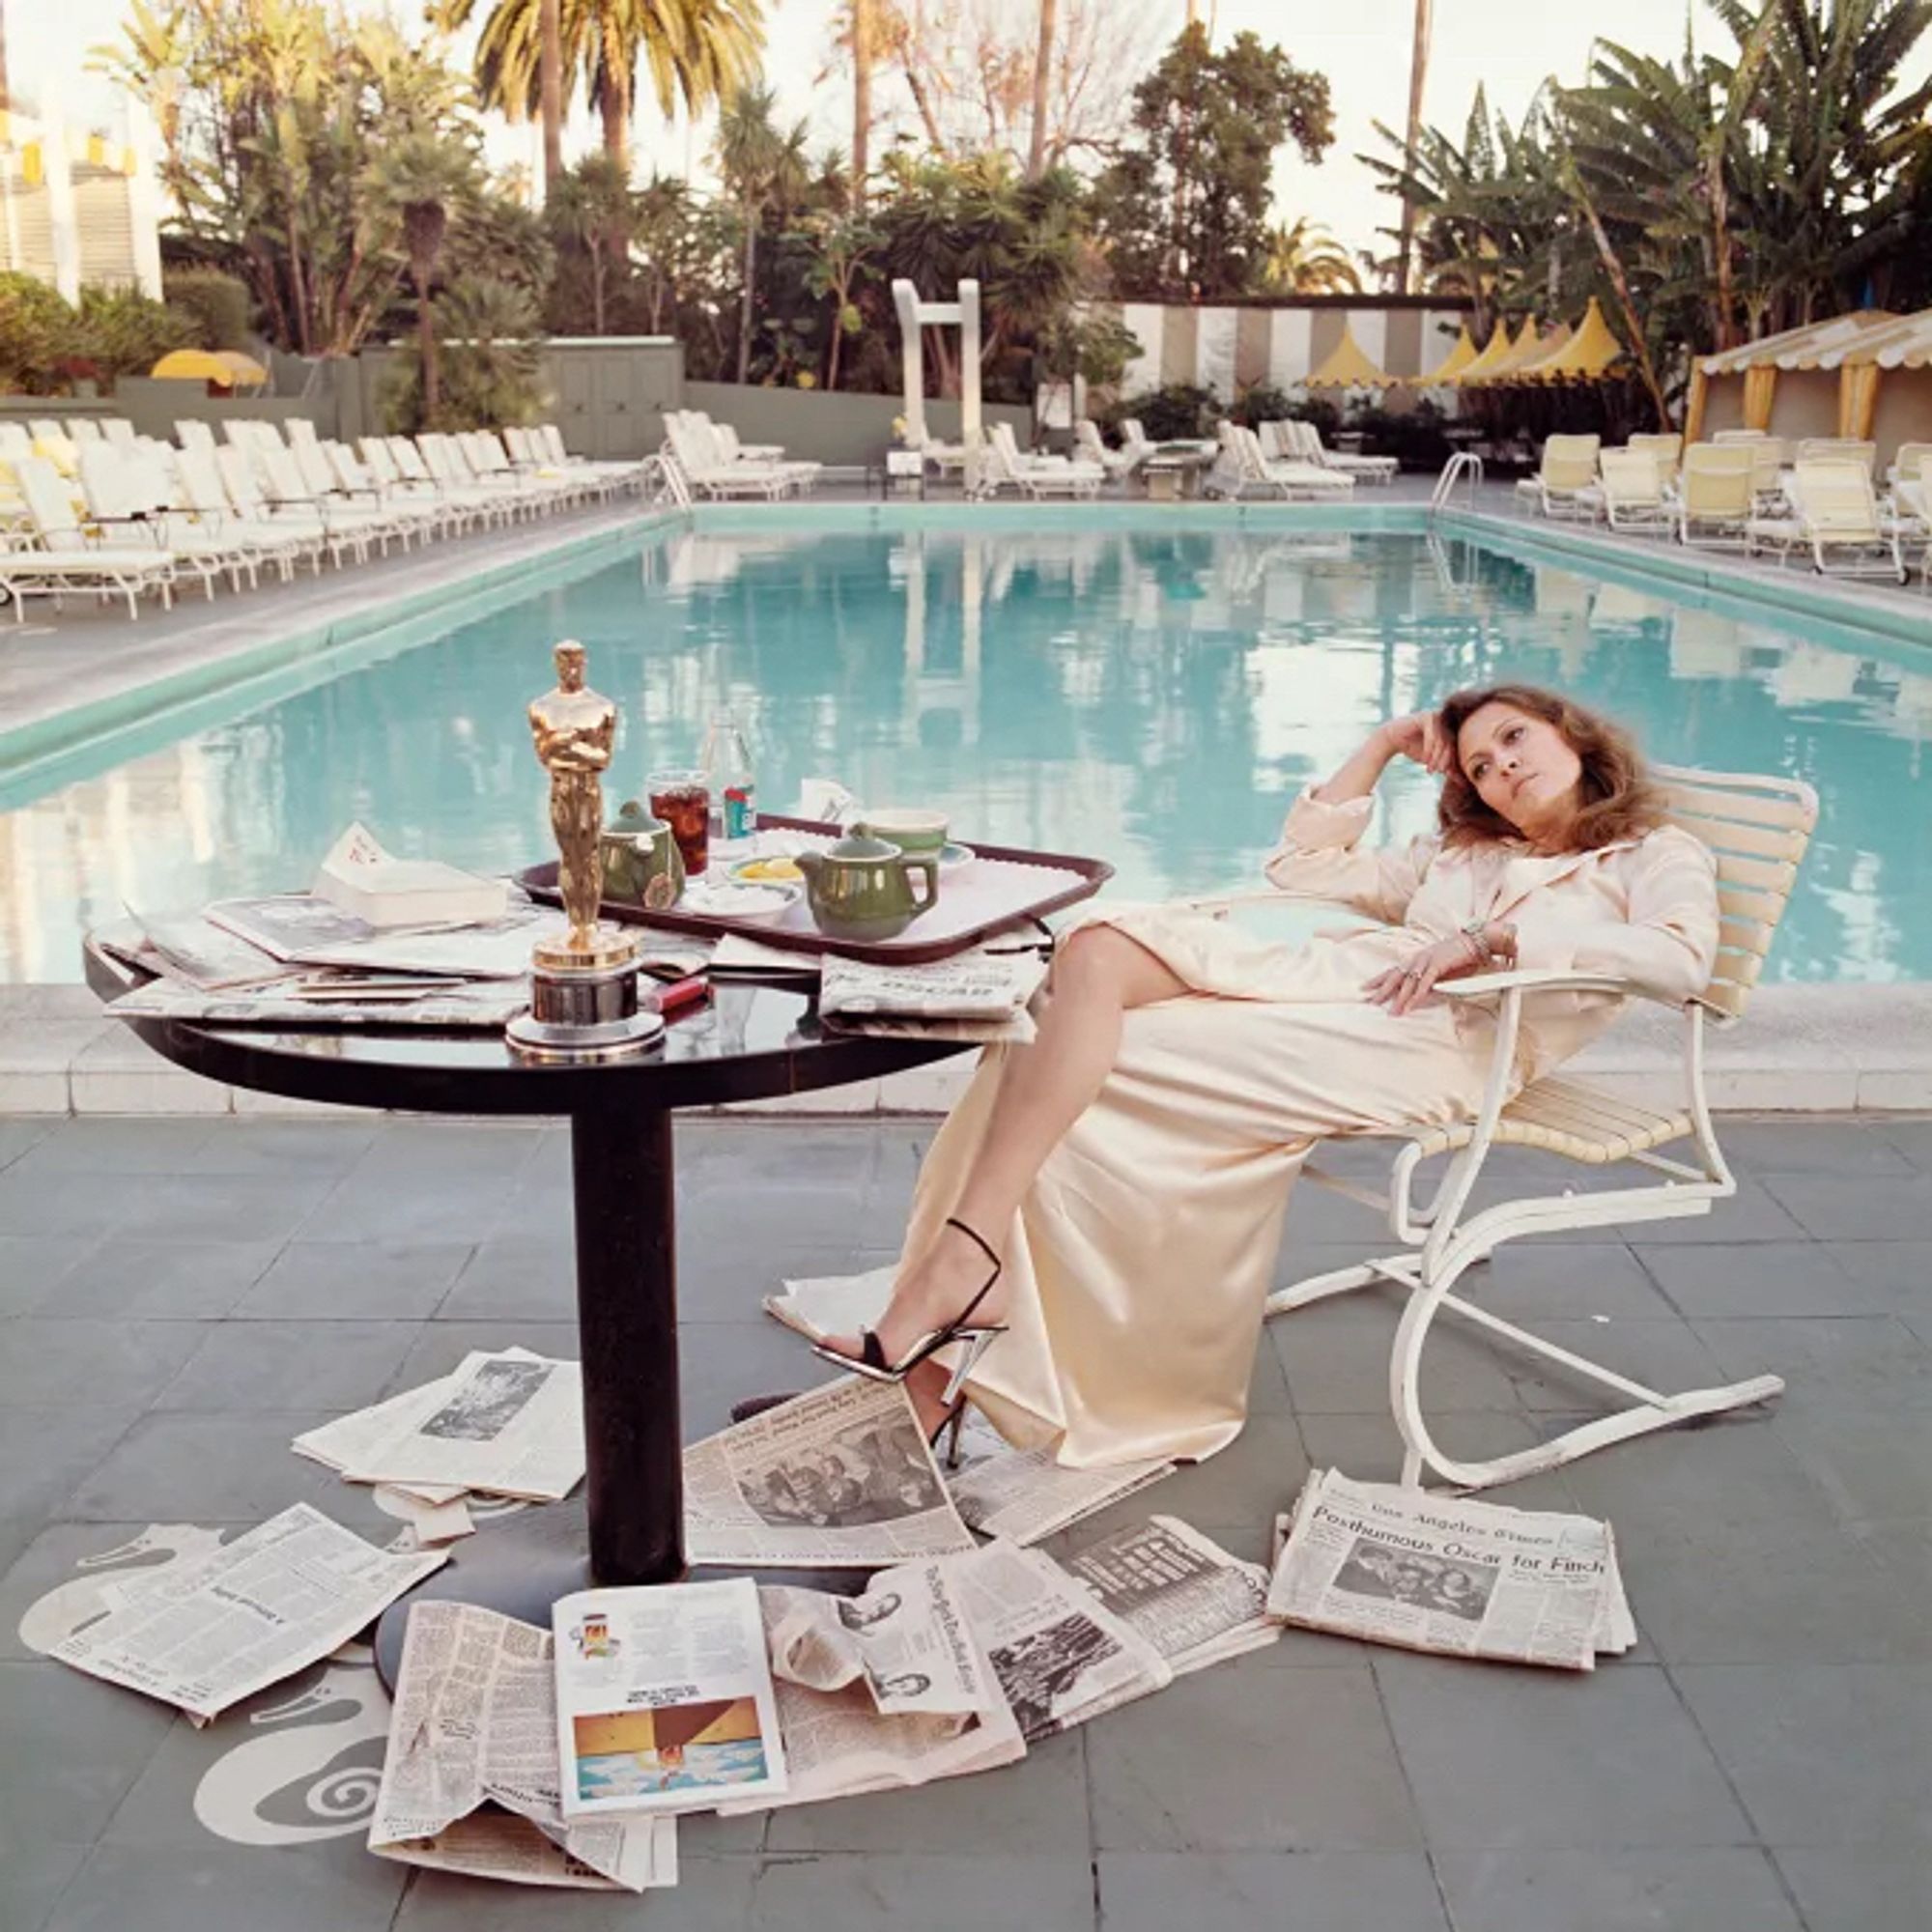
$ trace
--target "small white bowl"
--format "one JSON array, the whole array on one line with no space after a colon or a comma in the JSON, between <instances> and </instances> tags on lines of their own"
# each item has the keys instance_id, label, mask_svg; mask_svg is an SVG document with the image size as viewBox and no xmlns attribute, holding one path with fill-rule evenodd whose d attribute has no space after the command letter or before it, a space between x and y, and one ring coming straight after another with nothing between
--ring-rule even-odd
<instances>
[{"instance_id":1,"label":"small white bowl","mask_svg":"<svg viewBox=\"0 0 1932 1932\"><path fill-rule=\"evenodd\" d=\"M702 917L760 921L777 919L804 897L801 886L784 882L689 881L674 909Z\"/></svg>"}]
</instances>

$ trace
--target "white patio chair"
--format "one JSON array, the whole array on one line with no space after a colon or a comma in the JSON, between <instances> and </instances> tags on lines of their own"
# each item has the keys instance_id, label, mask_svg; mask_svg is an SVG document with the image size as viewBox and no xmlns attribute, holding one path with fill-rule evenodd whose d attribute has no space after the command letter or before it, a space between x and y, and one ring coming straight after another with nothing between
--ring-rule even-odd
<instances>
[{"instance_id":1,"label":"white patio chair","mask_svg":"<svg viewBox=\"0 0 1932 1932\"><path fill-rule=\"evenodd\" d=\"M1620 531L1668 532L1674 524L1673 512L1666 501L1659 460L1649 451L1632 448L1602 450L1599 460L1600 488L1609 527Z\"/></svg>"},{"instance_id":2,"label":"white patio chair","mask_svg":"<svg viewBox=\"0 0 1932 1932\"><path fill-rule=\"evenodd\" d=\"M1630 451L1649 454L1656 463L1661 483L1667 488L1673 482L1682 460L1684 439L1681 433L1638 433L1629 436L1626 446Z\"/></svg>"},{"instance_id":3,"label":"white patio chair","mask_svg":"<svg viewBox=\"0 0 1932 1932\"><path fill-rule=\"evenodd\" d=\"M315 549L316 555L325 550L339 569L346 555L353 555L358 563L367 561L367 539L359 528L332 525L314 511L292 506L272 507L265 495L249 452L240 445L228 444L214 449L213 460L234 513L250 524L261 524Z\"/></svg>"},{"instance_id":4,"label":"white patio chair","mask_svg":"<svg viewBox=\"0 0 1932 1932\"><path fill-rule=\"evenodd\" d=\"M712 440L682 412L671 412L665 418L668 452L680 469L689 487L699 494L717 498L744 496L760 497L772 501L788 493L794 485L790 473L779 466L747 462L727 463L721 458Z\"/></svg>"},{"instance_id":5,"label":"white patio chair","mask_svg":"<svg viewBox=\"0 0 1932 1932\"><path fill-rule=\"evenodd\" d=\"M1515 494L1519 509L1526 506L1547 518L1594 519L1603 501L1595 480L1602 442L1600 436L1592 435L1550 435L1545 442L1537 474L1518 481Z\"/></svg>"},{"instance_id":6,"label":"white patio chair","mask_svg":"<svg viewBox=\"0 0 1932 1932\"><path fill-rule=\"evenodd\" d=\"M1724 444L1695 442L1685 451L1677 497L1679 540L1687 547L1720 549L1749 549L1748 529L1756 504L1753 450L1740 440Z\"/></svg>"},{"instance_id":7,"label":"white patio chair","mask_svg":"<svg viewBox=\"0 0 1932 1932\"><path fill-rule=\"evenodd\" d=\"M1397 458L1359 455L1327 449L1317 425L1296 419L1278 423L1278 429L1287 433L1280 455L1289 459L1306 462L1356 479L1385 485L1392 483L1401 467Z\"/></svg>"},{"instance_id":8,"label":"white patio chair","mask_svg":"<svg viewBox=\"0 0 1932 1932\"><path fill-rule=\"evenodd\" d=\"M1909 578L1901 545L1907 525L1880 508L1868 470L1859 460L1800 458L1792 486L1792 516L1752 519L1747 528L1752 548L1775 549L1784 560L1796 550L1809 549L1818 573L1848 577L1891 577L1902 585Z\"/></svg>"},{"instance_id":9,"label":"white patio chair","mask_svg":"<svg viewBox=\"0 0 1932 1932\"><path fill-rule=\"evenodd\" d=\"M1551 970L1498 973L1441 983L1436 992L1458 1002L1498 1001L1490 1074L1476 1120L1449 1125L1391 1129L1372 1137L1401 1140L1386 1191L1372 1191L1307 1162L1301 1176L1386 1212L1401 1251L1295 1283L1268 1297L1269 1317L1384 1280L1407 1293L1389 1361L1391 1406L1405 1447L1402 1482L1419 1488L1425 1469L1457 1489L1484 1489L1552 1469L1614 1442L1770 1399L1784 1386L1775 1375L1669 1396L1618 1374L1498 1317L1453 1291L1467 1271L1508 1241L1533 1234L1703 1215L1737 1189L1713 1127L1704 1082L1704 1031L1739 1021L1771 945L1817 816L1817 796L1806 783L1780 778L1656 767L1671 821L1704 840L1717 859L1720 922L1719 952L1708 987L1684 1007L1682 1100L1643 1105L1607 1094L1581 1078L1552 1074L1510 1094L1524 993L1569 989L1652 998L1635 984L1599 975ZM1522 1450L1481 1461L1461 1461L1438 1446L1420 1406L1420 1367L1429 1332L1439 1314L1450 1314L1625 1399L1628 1406ZM1492 1149L1524 1147L1593 1169L1628 1162L1663 1178L1649 1184L1592 1191L1531 1194L1471 1208L1471 1197ZM1425 1204L1411 1200L1420 1163L1444 1154L1450 1163ZM1693 1146L1682 1160L1656 1150L1687 1138Z\"/></svg>"},{"instance_id":10,"label":"white patio chair","mask_svg":"<svg viewBox=\"0 0 1932 1932\"><path fill-rule=\"evenodd\" d=\"M534 443L560 471L594 479L601 495L611 495L622 489L640 491L655 467L656 459L597 459L573 455L566 449L559 427L554 423L539 424L530 433Z\"/></svg>"},{"instance_id":11,"label":"white patio chair","mask_svg":"<svg viewBox=\"0 0 1932 1932\"><path fill-rule=\"evenodd\" d=\"M1151 447L1144 442L1133 448L1110 449L1103 440L1098 428L1090 418L1082 417L1074 425L1075 448L1078 459L1101 467L1109 480L1123 480L1136 469Z\"/></svg>"},{"instance_id":12,"label":"white patio chair","mask_svg":"<svg viewBox=\"0 0 1932 1932\"><path fill-rule=\"evenodd\" d=\"M1016 447L1009 425L995 424L991 432L982 430L977 496L983 500L1009 489L1038 501L1049 497L1068 497L1076 499L1095 497L1107 477L1098 465L1072 463L1065 459L1033 459L1022 464L1015 461Z\"/></svg>"},{"instance_id":13,"label":"white patio chair","mask_svg":"<svg viewBox=\"0 0 1932 1932\"><path fill-rule=\"evenodd\" d=\"M0 586L11 595L16 623L23 619L25 598L30 595L59 596L73 589L125 596L131 620L139 616L138 597L145 592L158 592L165 608L171 607L176 559L148 542L99 543L77 514L67 483L44 458L29 455L9 460L32 532L33 544L0 549Z\"/></svg>"},{"instance_id":14,"label":"white patio chair","mask_svg":"<svg viewBox=\"0 0 1932 1932\"><path fill-rule=\"evenodd\" d=\"M1299 459L1272 460L1266 458L1257 432L1225 420L1219 427L1219 449L1214 463L1202 482L1203 493L1236 499L1252 492L1272 493L1287 499L1328 500L1350 496L1355 487L1354 478Z\"/></svg>"},{"instance_id":15,"label":"white patio chair","mask_svg":"<svg viewBox=\"0 0 1932 1932\"><path fill-rule=\"evenodd\" d=\"M300 454L272 433L272 426L255 425L250 429L270 428L269 437L252 434L243 439L242 445L261 481L264 498L274 513L292 512L319 519L329 531L355 537L363 559L372 541L386 556L391 539L408 546L408 527L377 507L351 503L334 493L326 464L312 444L307 446L309 455L319 464L321 474L313 481L303 469Z\"/></svg>"},{"instance_id":16,"label":"white patio chair","mask_svg":"<svg viewBox=\"0 0 1932 1932\"><path fill-rule=\"evenodd\" d=\"M1861 466L1868 479L1874 474L1878 447L1875 441L1838 438L1811 438L1800 440L1796 446L1795 461L1799 463L1817 462L1846 462Z\"/></svg>"},{"instance_id":17,"label":"white patio chair","mask_svg":"<svg viewBox=\"0 0 1932 1932\"><path fill-rule=\"evenodd\" d=\"M141 544L169 553L176 560L178 577L188 573L200 577L206 596L212 601L216 579L225 574L239 595L244 574L252 588L259 583L259 558L246 548L195 528L189 515L175 516L175 476L138 454L120 450L98 439L80 443L79 469L90 521L111 534L117 543Z\"/></svg>"},{"instance_id":18,"label":"white patio chair","mask_svg":"<svg viewBox=\"0 0 1932 1932\"><path fill-rule=\"evenodd\" d=\"M174 480L173 500L179 512L193 520L193 527L249 554L259 565L272 562L283 582L291 581L297 564L306 556L316 574L320 573L323 545L320 536L311 537L267 521L247 518L237 512L222 483L216 459L206 450L164 449L161 458L170 466Z\"/></svg>"}]
</instances>

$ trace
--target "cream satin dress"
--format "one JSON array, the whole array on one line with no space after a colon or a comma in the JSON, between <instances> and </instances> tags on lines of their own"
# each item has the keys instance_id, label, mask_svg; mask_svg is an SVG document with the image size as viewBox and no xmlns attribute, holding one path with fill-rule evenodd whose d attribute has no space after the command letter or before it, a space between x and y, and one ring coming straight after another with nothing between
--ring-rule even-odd
<instances>
[{"instance_id":1,"label":"cream satin dress","mask_svg":"<svg viewBox=\"0 0 1932 1932\"><path fill-rule=\"evenodd\" d=\"M1207 1458L1237 1436L1291 1186L1309 1149L1325 1136L1469 1118L1478 1107L1489 1065L1492 1016L1436 1002L1399 1017L1364 1000L1363 981L1478 917L1516 923L1521 965L1616 973L1680 1000L1707 983L1719 933L1714 863L1697 839L1669 827L1586 854L1543 857L1504 844L1444 850L1433 836L1395 850L1358 851L1373 801L1329 805L1304 795L1292 807L1265 875L1284 894L1342 903L1377 921L1294 946L1262 943L1210 913L1182 906L1106 904L1087 908L1069 927L1109 924L1153 952L1192 991L1126 1013L1121 1053L1101 1091L1049 1157L1009 1228L995 1233L1012 1293L1009 1331L985 1352L969 1394L1010 1442L1050 1447L1063 1464L1092 1466L1147 1458ZM953 1208L990 1112L1007 1047L992 1046L922 1166L905 1250L919 1253ZM1525 1002L1518 1084L1547 1072L1607 1025L1622 1002L1606 995L1547 994Z\"/></svg>"}]
</instances>

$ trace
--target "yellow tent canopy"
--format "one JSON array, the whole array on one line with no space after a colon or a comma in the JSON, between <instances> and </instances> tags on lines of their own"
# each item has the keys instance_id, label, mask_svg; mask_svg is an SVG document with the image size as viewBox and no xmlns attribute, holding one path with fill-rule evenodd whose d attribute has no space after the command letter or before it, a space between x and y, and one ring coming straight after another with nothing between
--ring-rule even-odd
<instances>
[{"instance_id":1,"label":"yellow tent canopy","mask_svg":"<svg viewBox=\"0 0 1932 1932\"><path fill-rule=\"evenodd\" d=\"M1591 297L1584 317L1574 333L1559 349L1520 370L1520 381L1538 383L1593 382L1624 356L1624 347L1604 319L1597 298Z\"/></svg>"},{"instance_id":2,"label":"yellow tent canopy","mask_svg":"<svg viewBox=\"0 0 1932 1932\"><path fill-rule=\"evenodd\" d=\"M1489 342L1472 362L1452 380L1462 384L1481 382L1500 366L1510 354L1513 347L1506 323L1499 320ZM1524 326L1533 337L1534 326L1533 320Z\"/></svg>"},{"instance_id":3,"label":"yellow tent canopy","mask_svg":"<svg viewBox=\"0 0 1932 1932\"><path fill-rule=\"evenodd\" d=\"M1343 337L1320 367L1306 379L1306 387L1387 387L1393 380L1372 362L1354 340L1351 330L1345 319Z\"/></svg>"},{"instance_id":4,"label":"yellow tent canopy","mask_svg":"<svg viewBox=\"0 0 1932 1932\"><path fill-rule=\"evenodd\" d=\"M1457 341L1435 370L1407 379L1412 385L1422 387L1456 381L1477 358L1477 349L1465 324L1461 329Z\"/></svg>"},{"instance_id":5,"label":"yellow tent canopy","mask_svg":"<svg viewBox=\"0 0 1932 1932\"><path fill-rule=\"evenodd\" d=\"M230 373L227 380L234 385L251 387L264 385L270 381L270 372L257 360L239 351L226 350L213 352L215 360L221 363Z\"/></svg>"},{"instance_id":6,"label":"yellow tent canopy","mask_svg":"<svg viewBox=\"0 0 1932 1932\"><path fill-rule=\"evenodd\" d=\"M233 385L237 379L234 373L218 355L200 350L180 350L166 355L152 367L150 376L156 379L211 382L224 385Z\"/></svg>"},{"instance_id":7,"label":"yellow tent canopy","mask_svg":"<svg viewBox=\"0 0 1932 1932\"><path fill-rule=\"evenodd\" d=\"M1515 341L1508 344L1501 355L1484 367L1490 355L1490 350L1461 379L1465 385L1476 385L1512 380L1526 365L1550 353L1569 337L1567 328L1547 338L1539 335L1535 316L1526 318Z\"/></svg>"}]
</instances>

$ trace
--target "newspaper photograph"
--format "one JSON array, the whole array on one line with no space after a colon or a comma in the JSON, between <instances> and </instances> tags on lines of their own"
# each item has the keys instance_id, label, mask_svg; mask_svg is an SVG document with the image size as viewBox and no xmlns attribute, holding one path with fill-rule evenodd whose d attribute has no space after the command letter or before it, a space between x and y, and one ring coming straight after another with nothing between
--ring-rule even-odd
<instances>
[{"instance_id":1,"label":"newspaper photograph","mask_svg":"<svg viewBox=\"0 0 1932 1932\"><path fill-rule=\"evenodd\" d=\"M968 1527L981 1535L1031 1546L1172 1474L1172 1461L1152 1460L1080 1470L1058 1464L1050 1449L1014 1449L977 1415L961 1433L961 1466L946 1476L954 1505Z\"/></svg>"},{"instance_id":2,"label":"newspaper photograph","mask_svg":"<svg viewBox=\"0 0 1932 1932\"><path fill-rule=\"evenodd\" d=\"M387 1752L367 1839L372 1852L400 1861L516 1883L637 1891L676 1883L675 1826L668 1817L565 1822L561 1806L552 1633L483 1608L450 1601L412 1606L395 1690Z\"/></svg>"},{"instance_id":3,"label":"newspaper photograph","mask_svg":"<svg viewBox=\"0 0 1932 1932\"><path fill-rule=\"evenodd\" d=\"M1177 1518L1157 1516L1094 1542L1065 1561L1066 1572L1089 1589L1108 1610L1154 1645L1177 1677L1277 1640L1282 1627L1265 1613L1269 1573L1261 1566L1239 1560Z\"/></svg>"},{"instance_id":4,"label":"newspaper photograph","mask_svg":"<svg viewBox=\"0 0 1932 1932\"><path fill-rule=\"evenodd\" d=\"M400 1485L415 1491L426 1485L479 1491L535 1501L560 1500L582 1479L584 1460L580 1364L513 1350L472 1355L440 1387L437 1399L423 1413L399 1408L397 1424L384 1438L363 1445L342 1472L350 1481Z\"/></svg>"},{"instance_id":5,"label":"newspaper photograph","mask_svg":"<svg viewBox=\"0 0 1932 1932\"><path fill-rule=\"evenodd\" d=\"M1043 1553L995 1542L949 1564L963 1605L1027 1744L1055 1734L1165 1686L1174 1674L1157 1649Z\"/></svg>"},{"instance_id":6,"label":"newspaper photograph","mask_svg":"<svg viewBox=\"0 0 1932 1932\"><path fill-rule=\"evenodd\" d=\"M922 1557L970 1550L976 1547L947 1492L909 1399L901 1386L848 1376L688 1447L684 1459L687 1549L693 1563L879 1569Z\"/></svg>"},{"instance_id":7,"label":"newspaper photograph","mask_svg":"<svg viewBox=\"0 0 1932 1932\"><path fill-rule=\"evenodd\" d=\"M297 1504L193 1564L170 1573L55 1647L50 1655L81 1670L173 1704L203 1723L238 1701L323 1659L375 1620L387 1605L447 1561L446 1550L393 1554L377 1548L305 1504Z\"/></svg>"},{"instance_id":8,"label":"newspaper photograph","mask_svg":"<svg viewBox=\"0 0 1932 1932\"><path fill-rule=\"evenodd\" d=\"M757 1587L749 1577L723 1581L584 1591L560 1599L553 1607L556 1692L555 1754L561 1765L562 1810L570 1819L620 1812L710 1810L723 1800L777 1796L786 1788L786 1754L774 1695Z\"/></svg>"},{"instance_id":9,"label":"newspaper photograph","mask_svg":"<svg viewBox=\"0 0 1932 1932\"><path fill-rule=\"evenodd\" d=\"M1266 1608L1284 1621L1351 1636L1445 1654L1590 1670L1600 1650L1620 1650L1629 1621L1607 1524L1578 1516L1532 1512L1349 1479L1331 1470L1310 1476L1297 1501L1290 1535L1270 1583Z\"/></svg>"},{"instance_id":10,"label":"newspaper photograph","mask_svg":"<svg viewBox=\"0 0 1932 1932\"><path fill-rule=\"evenodd\" d=\"M788 1790L770 1802L723 1804L721 1813L787 1806L963 1776L1018 1760L1027 1747L959 1600L950 1559L882 1572L859 1600L770 1585L760 1590L780 1722L787 1749ZM864 1639L869 1662L852 1639Z\"/></svg>"}]
</instances>

